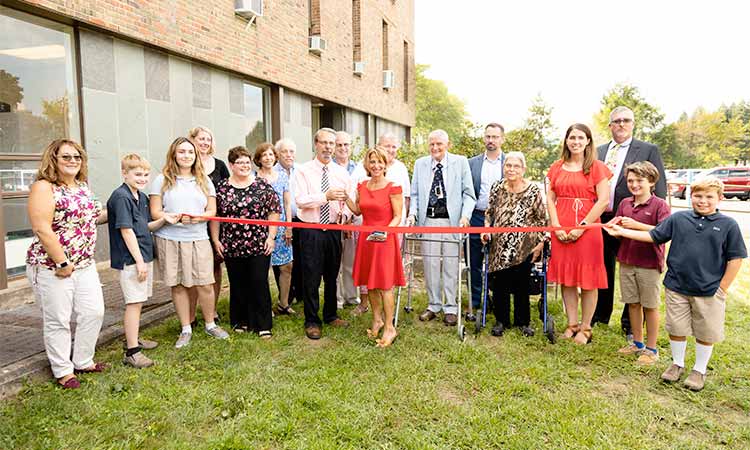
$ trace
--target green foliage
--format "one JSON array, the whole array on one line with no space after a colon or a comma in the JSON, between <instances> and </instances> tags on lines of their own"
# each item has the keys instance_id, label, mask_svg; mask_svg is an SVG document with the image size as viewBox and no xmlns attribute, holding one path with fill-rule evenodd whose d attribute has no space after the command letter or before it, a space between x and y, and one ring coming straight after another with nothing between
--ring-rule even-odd
<instances>
[{"instance_id":1,"label":"green foliage","mask_svg":"<svg viewBox=\"0 0 750 450\"><path fill-rule=\"evenodd\" d=\"M637 87L626 84L618 84L605 94L601 101L601 108L594 116L594 122L596 130L603 136L610 136L608 127L609 121L609 114L616 106L626 106L633 110L635 118L635 125L634 136L639 139L650 140L653 134L660 129L663 124L664 118L664 114L660 112L659 108L650 104L642 96Z\"/></svg>"},{"instance_id":2,"label":"green foliage","mask_svg":"<svg viewBox=\"0 0 750 450\"><path fill-rule=\"evenodd\" d=\"M430 67L427 65L416 65L416 125L413 130L413 135L418 142L426 142L427 136L430 132L436 129L442 129L447 132L451 140L455 142L461 136L468 132L472 125L466 120L467 114L464 102L450 92L443 81L426 78L425 71Z\"/></svg>"},{"instance_id":3,"label":"green foliage","mask_svg":"<svg viewBox=\"0 0 750 450\"><path fill-rule=\"evenodd\" d=\"M23 89L19 83L19 78L4 70L0 69L0 102L9 104L12 110L15 110L17 104L21 102L24 96L23 93Z\"/></svg>"},{"instance_id":4,"label":"green foliage","mask_svg":"<svg viewBox=\"0 0 750 450\"><path fill-rule=\"evenodd\" d=\"M559 158L559 141L553 136L556 131L551 118L552 108L546 104L539 94L532 102L526 118L522 127L506 132L506 139L503 148L505 152L512 151L519 151L523 152L527 162L526 176L531 179L540 180L544 175L551 164Z\"/></svg>"},{"instance_id":5,"label":"green foliage","mask_svg":"<svg viewBox=\"0 0 750 450\"><path fill-rule=\"evenodd\" d=\"M681 161L687 167L711 167L724 164L731 163L739 158L741 153L747 153L747 147L743 151L740 146L747 133L747 126L742 123L741 117L736 115L728 119L726 114L722 111L708 112L703 108L699 108L690 116L683 115L674 125L676 143L681 152Z\"/></svg>"}]
</instances>

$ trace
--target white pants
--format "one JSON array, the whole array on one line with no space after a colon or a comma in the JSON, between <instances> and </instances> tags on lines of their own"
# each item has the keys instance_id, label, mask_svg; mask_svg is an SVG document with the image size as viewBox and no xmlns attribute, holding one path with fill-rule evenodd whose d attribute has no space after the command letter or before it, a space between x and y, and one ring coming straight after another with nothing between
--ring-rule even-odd
<instances>
[{"instance_id":1,"label":"white pants","mask_svg":"<svg viewBox=\"0 0 750 450\"><path fill-rule=\"evenodd\" d=\"M458 276L460 235L456 234L424 234L424 239L450 241L448 242L422 242L422 250L424 267L425 283L428 295L428 310L438 314L441 310L446 314L458 314L456 296ZM427 218L424 226L433 227L446 227L451 225L449 219L433 219Z\"/></svg>"},{"instance_id":2,"label":"white pants","mask_svg":"<svg viewBox=\"0 0 750 450\"><path fill-rule=\"evenodd\" d=\"M358 293L353 281L352 273L357 244L357 240L354 234L349 239L343 238L343 231L342 234L342 249L341 264L339 273L339 277L337 281L337 303L339 308L343 307L345 302L354 303L358 297Z\"/></svg>"},{"instance_id":3,"label":"white pants","mask_svg":"<svg viewBox=\"0 0 750 450\"><path fill-rule=\"evenodd\" d=\"M73 373L74 369L82 369L92 366L96 345L104 315L104 303L102 289L95 263L85 268L75 270L69 278L57 278L53 270L38 266L26 266L27 276L32 286L36 301L42 308L44 344L54 377L60 378ZM70 324L73 312L76 317L76 326L72 357L71 361L71 339Z\"/></svg>"}]
</instances>

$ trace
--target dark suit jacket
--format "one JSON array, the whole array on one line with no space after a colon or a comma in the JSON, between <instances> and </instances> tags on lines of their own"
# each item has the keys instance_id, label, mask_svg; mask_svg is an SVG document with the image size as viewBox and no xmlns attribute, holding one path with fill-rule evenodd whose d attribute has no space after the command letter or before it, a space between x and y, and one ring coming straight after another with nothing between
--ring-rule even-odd
<instances>
[{"instance_id":1,"label":"dark suit jacket","mask_svg":"<svg viewBox=\"0 0 750 450\"><path fill-rule=\"evenodd\" d=\"M659 179L655 187L654 193L661 198L666 198L667 192L666 176L661 156L658 147L653 144L635 139L633 139L628 150L624 163L624 167L636 161L649 161L656 167L659 173ZM614 193L614 200L612 213L605 212L603 215L613 216L617 209L621 201L625 198L632 196L627 187L625 173L622 169L617 180L612 180L616 185ZM610 141L606 144L602 145L597 148L599 161L605 161Z\"/></svg>"}]
</instances>

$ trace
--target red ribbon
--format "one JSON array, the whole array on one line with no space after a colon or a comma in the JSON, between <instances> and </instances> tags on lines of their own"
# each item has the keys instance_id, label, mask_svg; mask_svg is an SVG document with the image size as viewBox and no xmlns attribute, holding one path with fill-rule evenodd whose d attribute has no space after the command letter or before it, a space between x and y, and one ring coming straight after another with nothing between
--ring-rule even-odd
<instances>
[{"instance_id":1,"label":"red ribbon","mask_svg":"<svg viewBox=\"0 0 750 450\"><path fill-rule=\"evenodd\" d=\"M239 218L206 216L199 216L187 215L191 217L202 218L206 220L220 222L264 226L275 226L296 228L364 232L382 231L396 233L423 234L459 233L464 234L499 233L522 232L526 233L535 232L553 232L558 230L569 231L575 229L599 229L603 227L601 223L573 226L555 227L551 226L533 227L451 227L401 226L391 227L387 226L324 224L297 222L289 222Z\"/></svg>"}]
</instances>

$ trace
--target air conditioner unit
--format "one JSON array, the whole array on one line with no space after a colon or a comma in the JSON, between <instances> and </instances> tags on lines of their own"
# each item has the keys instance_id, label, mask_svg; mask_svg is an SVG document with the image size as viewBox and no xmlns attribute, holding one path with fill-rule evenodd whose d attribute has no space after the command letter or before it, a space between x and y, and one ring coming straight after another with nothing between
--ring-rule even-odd
<instances>
[{"instance_id":1,"label":"air conditioner unit","mask_svg":"<svg viewBox=\"0 0 750 450\"><path fill-rule=\"evenodd\" d=\"M259 16L263 16L263 0L235 0L234 2L235 14L249 20L253 20L254 18Z\"/></svg>"},{"instance_id":2,"label":"air conditioner unit","mask_svg":"<svg viewBox=\"0 0 750 450\"><path fill-rule=\"evenodd\" d=\"M383 73L383 89L390 89L394 87L394 83L395 79L394 71L390 70L384 70Z\"/></svg>"},{"instance_id":3,"label":"air conditioner unit","mask_svg":"<svg viewBox=\"0 0 750 450\"><path fill-rule=\"evenodd\" d=\"M357 61L353 63L353 73L356 75L363 75L364 73L365 67L365 63L362 61Z\"/></svg>"},{"instance_id":4,"label":"air conditioner unit","mask_svg":"<svg viewBox=\"0 0 750 450\"><path fill-rule=\"evenodd\" d=\"M317 35L312 35L314 36L309 36L309 51L314 54L319 55L326 50L326 41L321 36Z\"/></svg>"}]
</instances>

